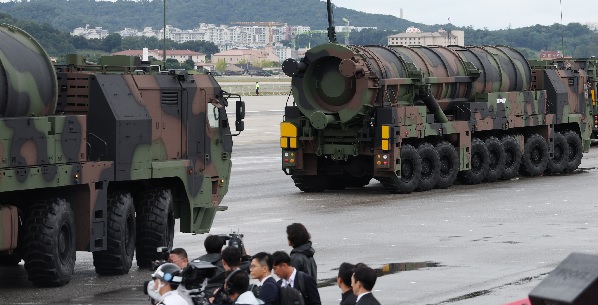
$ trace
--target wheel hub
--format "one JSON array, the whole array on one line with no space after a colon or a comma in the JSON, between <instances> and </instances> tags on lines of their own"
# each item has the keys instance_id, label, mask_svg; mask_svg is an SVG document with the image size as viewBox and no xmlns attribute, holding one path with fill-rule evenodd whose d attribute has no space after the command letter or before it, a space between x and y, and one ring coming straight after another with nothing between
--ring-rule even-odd
<instances>
[{"instance_id":1,"label":"wheel hub","mask_svg":"<svg viewBox=\"0 0 598 305\"><path fill-rule=\"evenodd\" d=\"M413 174L413 164L410 162L404 162L401 168L401 176L404 178L408 179L412 178Z\"/></svg>"},{"instance_id":2,"label":"wheel hub","mask_svg":"<svg viewBox=\"0 0 598 305\"><path fill-rule=\"evenodd\" d=\"M70 250L72 246L71 243L72 237L71 239L70 227L67 223L63 223L61 226L59 235L58 240L58 246L59 256L61 261L66 264L67 263L70 256Z\"/></svg>"},{"instance_id":3,"label":"wheel hub","mask_svg":"<svg viewBox=\"0 0 598 305\"><path fill-rule=\"evenodd\" d=\"M537 164L541 162L541 150L537 147L536 147L532 150L531 155L531 161L535 164Z\"/></svg>"}]
</instances>

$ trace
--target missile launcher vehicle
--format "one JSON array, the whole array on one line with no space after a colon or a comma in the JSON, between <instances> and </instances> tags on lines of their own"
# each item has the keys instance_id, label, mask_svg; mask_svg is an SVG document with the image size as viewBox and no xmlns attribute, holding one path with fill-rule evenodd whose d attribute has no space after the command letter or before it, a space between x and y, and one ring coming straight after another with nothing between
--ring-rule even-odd
<instances>
[{"instance_id":1,"label":"missile launcher vehicle","mask_svg":"<svg viewBox=\"0 0 598 305\"><path fill-rule=\"evenodd\" d=\"M391 193L406 193L449 187L458 179L467 185L509 179L521 174L527 176L570 173L579 167L583 153L589 150L593 124L592 103L596 88L581 65L538 64L531 66L521 53L507 46L378 46L343 45L336 43L329 2L329 35L331 42L311 48L299 62L289 58L283 64L283 71L292 78L293 105L287 105L281 128L282 167L301 191L314 192L365 186L375 177Z\"/></svg>"},{"instance_id":2,"label":"missile launcher vehicle","mask_svg":"<svg viewBox=\"0 0 598 305\"><path fill-rule=\"evenodd\" d=\"M67 56L67 64L54 66L43 48L26 32L8 25L0 25L0 172L0 264L13 265L23 260L30 281L39 286L60 286L68 283L73 273L77 251L92 251L95 270L100 275L126 274L131 269L135 251L138 267L149 267L158 254L155 249L160 246L172 246L176 219L180 219L180 231L199 233L208 232L217 211L225 209L221 202L228 190L233 142L226 107L231 100L236 102L236 131L243 131L244 103L240 97L224 92L212 76L203 74L188 74L184 71L161 71L159 67L135 57L121 56L104 56L96 66L88 64L78 55Z\"/></svg>"}]
</instances>

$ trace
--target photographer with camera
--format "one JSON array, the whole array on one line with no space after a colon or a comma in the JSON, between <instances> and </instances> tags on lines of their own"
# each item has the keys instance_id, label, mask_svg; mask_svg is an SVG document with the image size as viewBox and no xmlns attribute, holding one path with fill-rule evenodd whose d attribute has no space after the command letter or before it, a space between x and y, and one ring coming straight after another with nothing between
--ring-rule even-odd
<instances>
[{"instance_id":1,"label":"photographer with camera","mask_svg":"<svg viewBox=\"0 0 598 305\"><path fill-rule=\"evenodd\" d=\"M176 264L182 271L188 264L188 258L186 250L182 248L175 248L170 251L169 258L169 262Z\"/></svg>"},{"instance_id":2,"label":"photographer with camera","mask_svg":"<svg viewBox=\"0 0 598 305\"><path fill-rule=\"evenodd\" d=\"M204 261L212 264L217 267L214 276L209 279L207 284L204 288L205 295L208 297L212 297L215 290L223 285L225 278L225 270L223 266L221 252L223 247L225 243L225 239L218 235L208 235L204 241L204 246L207 253L201 256L193 261Z\"/></svg>"},{"instance_id":3,"label":"photographer with camera","mask_svg":"<svg viewBox=\"0 0 598 305\"><path fill-rule=\"evenodd\" d=\"M161 259L156 261L152 263L152 268L157 271L160 267L164 265L169 263L174 264L182 271L187 267L188 263L187 253L185 249L181 248L176 248L171 250L167 247L159 247L158 252L160 253ZM155 285L155 281L149 281L146 285L146 289L147 293L152 300L151 304L155 304L161 300L162 300L162 296L158 293ZM190 294L193 292L188 290L182 285L176 285L179 287L177 289L180 296L184 298L188 304L193 304Z\"/></svg>"},{"instance_id":4,"label":"photographer with camera","mask_svg":"<svg viewBox=\"0 0 598 305\"><path fill-rule=\"evenodd\" d=\"M177 289L182 281L181 269L176 265L172 263L166 263L158 267L152 275L154 291L160 295L160 300L156 305L188 305L188 302L178 293Z\"/></svg>"}]
</instances>

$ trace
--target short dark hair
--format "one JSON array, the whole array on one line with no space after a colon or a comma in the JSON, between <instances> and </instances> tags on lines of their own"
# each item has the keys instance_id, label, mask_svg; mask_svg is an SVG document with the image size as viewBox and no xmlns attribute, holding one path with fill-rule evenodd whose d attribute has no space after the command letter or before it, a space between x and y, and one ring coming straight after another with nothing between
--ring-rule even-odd
<instances>
[{"instance_id":1,"label":"short dark hair","mask_svg":"<svg viewBox=\"0 0 598 305\"><path fill-rule=\"evenodd\" d=\"M217 235L208 235L204 241L204 246L208 254L216 253L220 253L222 250L224 243L221 237Z\"/></svg>"},{"instance_id":2,"label":"short dark hair","mask_svg":"<svg viewBox=\"0 0 598 305\"><path fill-rule=\"evenodd\" d=\"M264 252L259 252L253 256L253 259L257 259L257 260L262 266L265 265L268 267L268 270L272 270L273 266L273 259L271 254Z\"/></svg>"},{"instance_id":3,"label":"short dark hair","mask_svg":"<svg viewBox=\"0 0 598 305\"><path fill-rule=\"evenodd\" d=\"M344 262L340 265L339 269L338 276L346 286L351 286L351 279L355 265L345 262Z\"/></svg>"},{"instance_id":4,"label":"short dark hair","mask_svg":"<svg viewBox=\"0 0 598 305\"><path fill-rule=\"evenodd\" d=\"M182 248L175 248L170 251L170 254L174 254L178 255L183 258L187 259L188 258L186 250Z\"/></svg>"},{"instance_id":5,"label":"short dark hair","mask_svg":"<svg viewBox=\"0 0 598 305\"><path fill-rule=\"evenodd\" d=\"M370 291L372 290L376 282L377 276L376 272L373 269L362 263L357 264L354 270L353 276L355 280L360 282L365 290Z\"/></svg>"},{"instance_id":6,"label":"short dark hair","mask_svg":"<svg viewBox=\"0 0 598 305\"><path fill-rule=\"evenodd\" d=\"M288 225L286 230L288 239L293 247L297 247L305 244L311 240L311 236L303 224L299 223L295 223Z\"/></svg>"},{"instance_id":7,"label":"short dark hair","mask_svg":"<svg viewBox=\"0 0 598 305\"><path fill-rule=\"evenodd\" d=\"M227 287L225 292L229 295L232 295L236 293L241 294L248 291L249 285L249 276L245 271L241 270L237 270L232 272L226 282Z\"/></svg>"},{"instance_id":8,"label":"short dark hair","mask_svg":"<svg viewBox=\"0 0 598 305\"><path fill-rule=\"evenodd\" d=\"M273 267L274 266L278 266L283 263L285 263L290 266L291 266L291 259L289 255L284 251L277 251L272 254Z\"/></svg>"},{"instance_id":9,"label":"short dark hair","mask_svg":"<svg viewBox=\"0 0 598 305\"><path fill-rule=\"evenodd\" d=\"M228 246L223 250L221 255L223 260L228 266L232 267L236 267L240 265L241 257L242 257L241 252L238 248L232 246Z\"/></svg>"}]
</instances>

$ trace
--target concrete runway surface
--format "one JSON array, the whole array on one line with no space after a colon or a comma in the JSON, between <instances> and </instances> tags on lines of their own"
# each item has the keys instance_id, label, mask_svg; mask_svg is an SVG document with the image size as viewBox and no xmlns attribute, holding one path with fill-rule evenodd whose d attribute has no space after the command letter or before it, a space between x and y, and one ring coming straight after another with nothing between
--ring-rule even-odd
<instances>
[{"instance_id":1,"label":"concrete runway surface","mask_svg":"<svg viewBox=\"0 0 598 305\"><path fill-rule=\"evenodd\" d=\"M217 213L211 233L222 234L240 231L249 252L291 250L287 244L285 230L288 223L299 222L304 223L312 235L318 266L319 289L323 304L339 304L340 293L334 282L338 266L345 261L354 263L363 262L381 271L373 292L382 304L503 304L522 299L553 269L572 252L598 254L598 202L593 193L598 176L598 153L596 148L585 154L580 169L571 175L527 178L471 186L455 185L448 189L401 195L388 195L374 179L367 188L310 194L300 192L280 169L279 126L287 96L270 96L266 97L245 97L247 104L246 131L234 138L233 171L229 192L223 202L229 210ZM27 280L23 266L0 269L0 304L149 304L141 289L141 283L149 278L150 271L134 268L125 276L101 277L94 273L91 253L78 252L75 276L68 286L50 289L33 287ZM174 246L186 248L192 258L204 254L203 241L206 236L176 233Z\"/></svg>"}]
</instances>

